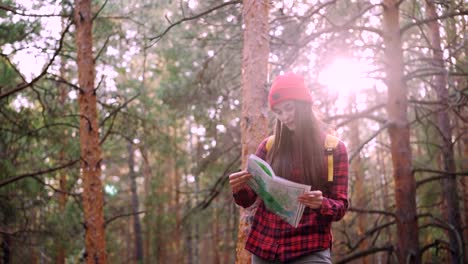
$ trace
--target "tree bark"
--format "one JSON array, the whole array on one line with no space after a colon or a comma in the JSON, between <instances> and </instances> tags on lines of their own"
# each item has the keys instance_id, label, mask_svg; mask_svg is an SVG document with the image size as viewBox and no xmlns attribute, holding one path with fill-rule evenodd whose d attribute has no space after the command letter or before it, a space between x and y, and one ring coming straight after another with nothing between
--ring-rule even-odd
<instances>
[{"instance_id":1,"label":"tree bark","mask_svg":"<svg viewBox=\"0 0 468 264\"><path fill-rule=\"evenodd\" d=\"M76 38L77 54L79 93L80 133L81 169L81 173L83 180L83 192L82 196L84 215L86 244L86 260L87 264L96 263L102 264L106 263L106 248L103 209L103 196L101 178L101 148L99 142L99 132L96 99L96 93L94 85L95 71L95 64L93 56L92 25L93 15L91 11L91 0L75 0L75 8L74 17L76 28Z\"/></svg>"},{"instance_id":2,"label":"tree bark","mask_svg":"<svg viewBox=\"0 0 468 264\"><path fill-rule=\"evenodd\" d=\"M145 211L149 211L153 206L149 206L148 200L150 199L152 179L151 174L152 176L152 170L150 164L149 165L148 152L146 146L142 145L139 147L142 157L141 165L144 177L144 203ZM151 263L152 256L150 253L150 243L152 235L152 228L153 222L149 220L144 220L145 231L143 238L143 254L144 264L148 264ZM145 219L151 214L145 213ZM146 139L146 130L144 133Z\"/></svg>"},{"instance_id":3,"label":"tree bark","mask_svg":"<svg viewBox=\"0 0 468 264\"><path fill-rule=\"evenodd\" d=\"M65 215L65 209L68 197L66 192L67 186L67 179L66 170L60 171L59 184L59 188L62 192L58 194L59 206L59 212L61 215ZM56 264L65 264L66 250L65 251L64 241L57 241L57 249ZM61 109L65 109L65 106L67 94L67 89L65 83L60 83L58 87L59 89L59 102ZM64 161L65 157L65 153L64 148L67 138L66 131L67 130L63 131L62 146L59 153L60 161ZM65 80L65 57L61 57L60 66L60 77ZM62 29L64 26L64 21L62 18Z\"/></svg>"},{"instance_id":4,"label":"tree bark","mask_svg":"<svg viewBox=\"0 0 468 264\"><path fill-rule=\"evenodd\" d=\"M133 143L129 141L127 147L129 156L128 160L129 172L131 191L131 196L132 196L131 200L132 212L134 213L133 218L133 229L135 237L134 243L135 247L135 257L136 263L142 263L143 259L143 250L142 235L141 224L139 214L136 213L139 211L139 202L137 189L136 178L136 174L134 169L135 163Z\"/></svg>"},{"instance_id":5,"label":"tree bark","mask_svg":"<svg viewBox=\"0 0 468 264\"><path fill-rule=\"evenodd\" d=\"M223 257L222 262L223 263L233 263L235 260L236 255L231 254L231 248L233 248L236 246L235 237L236 236L233 231L238 226L237 217L230 217L227 222L226 225L226 231L224 235L224 244L225 244ZM237 213L236 206L232 201L232 197L230 196L228 197L230 202L228 206L228 209L229 215L234 215Z\"/></svg>"},{"instance_id":6,"label":"tree bark","mask_svg":"<svg viewBox=\"0 0 468 264\"><path fill-rule=\"evenodd\" d=\"M351 163L351 171L355 176L355 204L357 208L366 208L366 202L365 200L368 196L365 191L364 184L365 183L361 160L361 157L358 153ZM360 140L359 125L356 119L350 123L350 141L351 149L356 150L360 144ZM365 236L365 233L367 225L367 214L363 214L358 216L357 223L357 228L358 238ZM356 113L357 111L355 107L356 103L355 95L354 94L349 97L350 113ZM362 252L368 248L368 243L367 239L360 244L359 248ZM371 257L365 256L360 260L362 264L366 264L370 263Z\"/></svg>"},{"instance_id":7,"label":"tree bark","mask_svg":"<svg viewBox=\"0 0 468 264\"><path fill-rule=\"evenodd\" d=\"M443 185L444 201L444 210L449 224L454 229L449 231L449 235L451 252L451 263L463 263L463 233L461 225L461 219L458 198L456 176L452 173L456 171L452 138L452 129L450 123L450 118L447 111L438 111L438 123L441 140L442 150L443 168L448 174L444 175ZM433 65L439 72L446 72L444 64L443 53L441 43L439 24L435 20L428 23L430 40L430 45L433 52ZM434 77L434 84L438 99L443 106L449 106L446 74L439 74ZM433 0L426 0L426 15L428 19L437 17L435 6Z\"/></svg>"},{"instance_id":8,"label":"tree bark","mask_svg":"<svg viewBox=\"0 0 468 264\"><path fill-rule=\"evenodd\" d=\"M379 169L378 171L381 176L379 180L379 186L382 191L382 196L380 201L381 205L380 208L382 208L387 212L391 212L391 203L389 199L390 198L389 193L390 180L386 170L387 166L387 161L389 158L386 151L381 148L376 149L377 160L377 164L379 164ZM387 228L383 231L384 243L390 244L392 240L392 231ZM379 263L389 263L389 256L390 258L388 251L379 253ZM378 134L377 140L384 143L383 137L385 136L382 134Z\"/></svg>"},{"instance_id":9,"label":"tree bark","mask_svg":"<svg viewBox=\"0 0 468 264\"><path fill-rule=\"evenodd\" d=\"M269 1L244 0L242 14L245 27L244 32L243 57L242 68L242 112L241 116L242 152L242 168L245 167L247 155L255 152L258 145L267 135L268 129L267 110L267 99L265 87L268 75L269 37L268 31L269 29L268 19L269 7ZM248 232L250 228L250 223L246 220L255 213L253 208L245 209L241 208L238 230L238 239L236 249L236 263L251 263L251 254L244 249Z\"/></svg>"},{"instance_id":10,"label":"tree bark","mask_svg":"<svg viewBox=\"0 0 468 264\"><path fill-rule=\"evenodd\" d=\"M187 257L187 264L194 264L195 262L194 250L196 246L194 242L194 223L191 221L187 221L186 225L185 236L185 253ZM190 128L191 126L191 122L189 122L189 130L188 128L189 136L189 153L195 153L193 135ZM186 195L187 197L186 207L186 211L189 212L192 208L192 203L193 199L192 199L190 191L188 191ZM185 180L186 191L187 190L191 190L190 183L188 179L189 172L187 169ZM193 157L191 157L191 158L193 162Z\"/></svg>"},{"instance_id":11,"label":"tree bark","mask_svg":"<svg viewBox=\"0 0 468 264\"><path fill-rule=\"evenodd\" d=\"M2 263L6 264L10 264L11 262L11 248L12 240L9 234L2 234L2 242L1 240L2 246L2 258L1 256Z\"/></svg>"},{"instance_id":12,"label":"tree bark","mask_svg":"<svg viewBox=\"0 0 468 264\"><path fill-rule=\"evenodd\" d=\"M174 186L177 188L171 188L170 196L172 201L171 206L175 211L175 227L172 235L173 241L172 245L176 250L175 255L181 255L180 253L182 250L182 239L181 235L183 232L183 228L181 216L183 212L183 208L181 200L182 198L180 194L179 189L181 177L178 171L177 162L178 152L176 139L178 138L178 129L174 127L170 129L172 136L173 140L171 142L172 146L172 150L168 159L167 163L169 167L168 169L170 177L170 186ZM176 261L179 261L180 256Z\"/></svg>"},{"instance_id":13,"label":"tree bark","mask_svg":"<svg viewBox=\"0 0 468 264\"><path fill-rule=\"evenodd\" d=\"M219 221L220 215L220 213L216 206L213 209L213 214L214 216L211 233L212 233L212 237L211 242L212 242L211 253L212 251L211 259L211 263L214 264L219 264L221 263L220 258L220 254L222 249L221 245L222 241L220 233L221 235L220 219ZM220 199L222 203L224 199Z\"/></svg>"},{"instance_id":14,"label":"tree bark","mask_svg":"<svg viewBox=\"0 0 468 264\"><path fill-rule=\"evenodd\" d=\"M468 177L464 176L466 177L462 177L463 194L464 212L464 224L465 228L464 231L465 253L464 255L465 259L465 263L468 263L468 228L466 228L468 225ZM467 172L468 168L468 136L464 135L462 142L463 147L463 151L464 152L460 151L460 157L462 157L462 170ZM468 132L468 125L465 123L462 127L460 133L466 133L467 130Z\"/></svg>"},{"instance_id":15,"label":"tree bark","mask_svg":"<svg viewBox=\"0 0 468 264\"><path fill-rule=\"evenodd\" d=\"M390 136L392 157L396 207L397 235L397 254L400 263L420 263L418 236L418 227L415 195L416 191L416 186L414 177L412 173L412 157L409 136L410 136L409 125L407 114L408 103L407 98L407 86L403 79L403 55L401 45L401 41L399 19L399 1L393 0L384 0L383 17L383 31L385 46L386 78L388 89L388 98L387 109L390 126L388 130Z\"/></svg>"}]
</instances>

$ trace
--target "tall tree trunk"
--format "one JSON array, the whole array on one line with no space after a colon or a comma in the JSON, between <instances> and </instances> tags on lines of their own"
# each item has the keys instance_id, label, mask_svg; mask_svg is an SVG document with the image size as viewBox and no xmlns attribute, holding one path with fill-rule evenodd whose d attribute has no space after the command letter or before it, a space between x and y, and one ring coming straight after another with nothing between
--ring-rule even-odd
<instances>
[{"instance_id":1,"label":"tall tree trunk","mask_svg":"<svg viewBox=\"0 0 468 264\"><path fill-rule=\"evenodd\" d=\"M171 128L172 140L172 150L168 161L169 169L168 167L170 178L170 186L176 187L170 189L172 192L171 197L172 203L172 207L175 211L175 226L174 231L172 237L174 241L173 246L175 249L175 254L177 257L177 262L182 260L180 256L182 251L182 239L181 235L182 231L182 220L183 206L181 206L181 197L179 189L180 184L181 180L177 163L178 152L177 139L179 135L179 131L177 127Z\"/></svg>"},{"instance_id":2,"label":"tall tree trunk","mask_svg":"<svg viewBox=\"0 0 468 264\"><path fill-rule=\"evenodd\" d=\"M10 264L11 262L11 246L12 240L9 234L5 233L3 234L2 235L2 242L1 240L2 246L2 258L1 256L2 263L6 264Z\"/></svg>"},{"instance_id":3,"label":"tall tree trunk","mask_svg":"<svg viewBox=\"0 0 468 264\"><path fill-rule=\"evenodd\" d=\"M193 221L187 221L186 225L185 236L185 247L188 264L194 264L194 250L193 231L194 233L193 226L194 226ZM191 189L189 180L188 179L189 174L190 174L188 169L185 174L185 184L187 192L186 212L190 212L192 205L192 198L190 192ZM191 127L192 123L190 121L189 124L188 130L189 136L189 153L195 153L194 146L193 134L191 131ZM193 156L192 159L193 162ZM192 172L192 170L189 171Z\"/></svg>"},{"instance_id":4,"label":"tall tree trunk","mask_svg":"<svg viewBox=\"0 0 468 264\"><path fill-rule=\"evenodd\" d=\"M362 162L361 156L358 153L351 163L351 171L355 176L355 194L354 198L356 207L361 208L366 207L366 200L368 196L366 193L364 186L365 181L361 162ZM350 137L351 149L356 150L360 143L359 125L356 119L350 123ZM360 238L365 236L365 232L367 227L367 214L362 214L358 216L357 222L358 236ZM350 112L356 113L357 112L355 107L356 103L355 95L354 94L350 96L349 101ZM368 246L368 242L367 239L360 244L359 249L362 250L366 250ZM361 259L361 264L368 264L370 260L370 256L366 256Z\"/></svg>"},{"instance_id":5,"label":"tall tree trunk","mask_svg":"<svg viewBox=\"0 0 468 264\"><path fill-rule=\"evenodd\" d=\"M213 216L214 216L211 233L212 233L212 240L211 238L212 244L212 252L211 259L212 259L211 263L214 264L219 264L221 263L220 258L220 252L223 248L220 246L222 242L220 234L220 213L216 206L214 206L213 211ZM223 200L221 195L219 203L224 203L224 198Z\"/></svg>"},{"instance_id":6,"label":"tall tree trunk","mask_svg":"<svg viewBox=\"0 0 468 264\"><path fill-rule=\"evenodd\" d=\"M381 148L376 149L377 163L379 167L378 171L380 176L379 179L379 186L382 191L380 203L381 203L380 208L384 208L384 211L391 212L391 204L389 200L389 191L390 183L389 177L387 174L387 162L388 158L385 151ZM392 239L392 232L387 227L383 232L385 239L384 243L391 243ZM388 259L390 258L389 253L383 252L379 254L379 263L390 263ZM377 138L378 142L384 142L383 138L383 134L379 134Z\"/></svg>"},{"instance_id":7,"label":"tall tree trunk","mask_svg":"<svg viewBox=\"0 0 468 264\"><path fill-rule=\"evenodd\" d=\"M465 259L465 263L468 263L468 228L466 228L468 225L468 177L464 176L461 180L462 180L463 192L464 214L464 225L465 227L464 231L465 253L464 255ZM463 147L463 151L460 151L460 157L462 157L462 171L468 171L468 136L465 135L461 143L460 143ZM465 122L460 129L460 133L466 133L467 130L468 132L468 126Z\"/></svg>"},{"instance_id":8,"label":"tall tree trunk","mask_svg":"<svg viewBox=\"0 0 468 264\"><path fill-rule=\"evenodd\" d=\"M67 192L66 194L67 186L67 176L65 171L61 171L60 173L59 182L59 188L62 192L59 193L59 212L61 215L65 215L65 209L67 201ZM57 250L56 263L59 264L65 264L65 256L66 254L65 250L64 241L57 241L58 245ZM63 110L64 104L64 98L63 91L61 91L60 99L60 103ZM59 154L61 162L62 160L63 162L65 155L64 151L65 150L61 149ZM67 139L65 131L62 140L63 140ZM62 84L60 88L61 89L65 89ZM64 143L63 146L65 145Z\"/></svg>"},{"instance_id":9,"label":"tall tree trunk","mask_svg":"<svg viewBox=\"0 0 468 264\"><path fill-rule=\"evenodd\" d=\"M142 166L142 171L144 179L144 184L143 182L144 189L143 200L144 208L145 212L148 208L146 208L147 203L145 202L148 198L150 194L151 180L151 168L149 164L147 147L143 143L139 147L140 152L142 156L141 164ZM142 232L143 254L143 263L147 264L151 263L150 260L150 238L151 236L149 231L150 227L149 225L150 221L144 221L143 223L145 232ZM148 98L148 92L146 88L146 73L147 69L146 65L148 53L147 54L147 49L143 47L143 61L141 66L142 70L142 74L141 91L144 98ZM142 140L146 143L147 137L147 128L148 124L145 122L142 126L143 130ZM147 45L147 38L145 34L143 37L144 41L143 42L144 47L148 46ZM145 215L148 216L147 212Z\"/></svg>"},{"instance_id":10,"label":"tall tree trunk","mask_svg":"<svg viewBox=\"0 0 468 264\"><path fill-rule=\"evenodd\" d=\"M167 259L169 255L169 250L165 250L166 245L164 245L164 233L165 235L164 225L162 217L156 217L155 230L155 234L154 243L153 247L156 247L155 251L155 255L156 263L164 263ZM158 184L159 190L158 194L161 194L161 197L164 197L166 194L169 195L165 187L166 183L163 181L162 183ZM157 202L156 210L164 214L168 214L168 209L167 211L162 202Z\"/></svg>"},{"instance_id":11,"label":"tall tree trunk","mask_svg":"<svg viewBox=\"0 0 468 264\"><path fill-rule=\"evenodd\" d=\"M92 36L92 23L93 15L91 11L91 0L76 0L75 3L74 17L76 28L77 62L78 64L78 81L80 89L79 96L80 130L81 172L83 179L83 192L82 197L84 214L86 244L86 260L87 264L96 263L102 264L106 263L106 250L103 207L103 197L102 184L100 179L101 173L101 148L99 142L99 132L96 100L96 93L94 85L95 71L95 65L92 48L93 47Z\"/></svg>"},{"instance_id":12,"label":"tall tree trunk","mask_svg":"<svg viewBox=\"0 0 468 264\"><path fill-rule=\"evenodd\" d=\"M418 236L418 227L415 195L416 191L416 186L414 177L412 173L412 158L409 137L409 123L407 117L407 110L408 106L407 95L407 86L403 79L403 56L401 46L401 40L399 20L399 3L402 1L392 0L384 0L383 17L383 30L385 45L386 78L388 89L388 100L387 109L390 125L389 129L393 167L393 173L395 184L396 218L397 222L397 254L400 263L420 263Z\"/></svg>"},{"instance_id":13,"label":"tall tree trunk","mask_svg":"<svg viewBox=\"0 0 468 264\"><path fill-rule=\"evenodd\" d=\"M149 165L148 152L146 146L142 145L139 147L142 157L141 163L144 179L144 210L146 211L144 221L144 226L143 251L143 255L144 263L147 264L151 263L151 259L152 255L150 253L150 243L152 235L152 226L153 222L147 218L150 214L148 213L152 206L150 206L148 200L150 199L152 179L151 174L152 176L152 170L150 164ZM146 133L143 134L146 135ZM146 138L146 136L143 137Z\"/></svg>"},{"instance_id":14,"label":"tall tree trunk","mask_svg":"<svg viewBox=\"0 0 468 264\"><path fill-rule=\"evenodd\" d=\"M237 217L230 217L225 225L226 230L224 236L224 252L222 260L221 264L222 263L232 263L233 259L233 254L231 254L231 250L230 250L232 245L235 245L235 233L234 231L237 225L237 220L236 222ZM235 204L231 202L233 197L229 196L229 200L228 211L229 215L233 215L237 213Z\"/></svg>"},{"instance_id":15,"label":"tall tree trunk","mask_svg":"<svg viewBox=\"0 0 468 264\"><path fill-rule=\"evenodd\" d=\"M134 260L134 244L130 241L134 241L134 236L132 223L131 219L126 220L128 221L122 221L124 225L123 226L125 232L123 232L124 236L123 237L127 239L129 241L128 245L124 246L122 251L125 252L125 257L123 258L127 263L132 264L136 264ZM130 193L130 197L126 197L123 199L127 200L131 200L131 195Z\"/></svg>"},{"instance_id":16,"label":"tall tree trunk","mask_svg":"<svg viewBox=\"0 0 468 264\"><path fill-rule=\"evenodd\" d=\"M133 218L133 229L135 237L134 243L135 247L135 257L136 263L142 263L143 259L143 252L142 235L140 219L138 212L139 210L139 202L137 189L136 178L136 174L134 169L135 165L135 161L133 143L129 141L127 147L129 156L128 161L129 170L129 174L131 189L131 200L132 212L134 213Z\"/></svg>"},{"instance_id":17,"label":"tall tree trunk","mask_svg":"<svg viewBox=\"0 0 468 264\"><path fill-rule=\"evenodd\" d=\"M450 174L456 172L452 139L452 129L450 123L450 118L447 111L438 111L438 121L439 131L441 135L441 139L443 164L443 169L448 173L444 175L443 185L444 203L448 224L454 228L449 233L451 252L451 263L463 263L463 233L461 225L461 219L458 198L456 175ZM433 52L433 65L441 74L434 75L434 84L438 99L443 106L448 106L448 96L447 83L440 34L439 24L435 20L428 23L430 34L431 48ZM435 6L433 0L426 0L426 15L428 19L437 17Z\"/></svg>"},{"instance_id":18,"label":"tall tree trunk","mask_svg":"<svg viewBox=\"0 0 468 264\"><path fill-rule=\"evenodd\" d=\"M59 184L59 188L62 192L58 194L59 196L59 211L60 215L66 215L64 213L67 200L67 195L66 191L67 181L66 170L60 171ZM58 240L57 252L56 261L57 264L65 264L65 258L66 254L65 250L64 241ZM60 83L58 87L60 96L59 97L59 102L61 109L65 109L65 105L67 94L67 89L64 83ZM66 74L65 65L65 57L61 57L60 66L60 76L62 79L66 79L65 72ZM60 159L62 162L65 157L65 152L62 146L59 155ZM63 131L62 145L65 146L65 140L67 139L66 130ZM64 19L62 19L62 28L64 28Z\"/></svg>"},{"instance_id":19,"label":"tall tree trunk","mask_svg":"<svg viewBox=\"0 0 468 264\"><path fill-rule=\"evenodd\" d=\"M173 187L169 189L171 200L170 207L173 208L170 213L175 213L175 226L173 229L171 236L172 240L171 245L174 249L174 255L177 259L178 262L182 261L181 257L182 247L182 238L181 234L183 233L182 229L183 229L181 222L181 215L183 211L183 205L181 208L181 197L179 189L181 181L177 166L177 160L178 152L177 147L178 129L174 127L170 129L171 138L173 139L171 142L171 148L172 150L167 158L166 162L168 166L167 171L168 169L169 180L168 185Z\"/></svg>"},{"instance_id":20,"label":"tall tree trunk","mask_svg":"<svg viewBox=\"0 0 468 264\"><path fill-rule=\"evenodd\" d=\"M199 245L201 244L200 239L200 229L199 220L197 217L194 222L193 230L194 260L193 264L197 264L200 262L199 251ZM195 207L199 202L200 182L199 172L195 172L194 174L193 172L194 180L194 186L195 188L194 193L195 195L193 201L194 199L194 203ZM202 153L202 143L200 143L200 137L198 134L196 137L196 160L191 164L195 164L195 168L199 168L199 162L197 162L201 159Z\"/></svg>"},{"instance_id":21,"label":"tall tree trunk","mask_svg":"<svg viewBox=\"0 0 468 264\"><path fill-rule=\"evenodd\" d=\"M269 37L268 31L269 29L268 19L269 9L269 1L265 0L244 0L242 14L245 27L244 32L243 57L242 68L242 108L241 123L242 145L242 168L245 167L247 155L255 152L258 145L267 135L268 129L267 110L268 112L265 85L267 83L268 73ZM238 231L238 239L236 249L236 263L250 263L251 259L250 253L244 249L246 240L250 225L247 221L248 217L253 215L255 209L246 209L240 208L240 215Z\"/></svg>"}]
</instances>

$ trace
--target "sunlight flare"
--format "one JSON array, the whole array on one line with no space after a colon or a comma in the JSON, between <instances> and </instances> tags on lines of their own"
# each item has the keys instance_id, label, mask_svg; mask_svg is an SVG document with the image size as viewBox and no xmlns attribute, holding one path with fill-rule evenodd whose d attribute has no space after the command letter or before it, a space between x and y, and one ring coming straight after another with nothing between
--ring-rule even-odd
<instances>
[{"instance_id":1,"label":"sunlight flare","mask_svg":"<svg viewBox=\"0 0 468 264\"><path fill-rule=\"evenodd\" d=\"M368 88L372 86L373 80L366 76L366 72L370 71L370 65L369 65L357 60L345 58L337 58L319 74L318 80L320 84L327 86L331 91L347 97L350 93L357 92L362 89Z\"/></svg>"}]
</instances>

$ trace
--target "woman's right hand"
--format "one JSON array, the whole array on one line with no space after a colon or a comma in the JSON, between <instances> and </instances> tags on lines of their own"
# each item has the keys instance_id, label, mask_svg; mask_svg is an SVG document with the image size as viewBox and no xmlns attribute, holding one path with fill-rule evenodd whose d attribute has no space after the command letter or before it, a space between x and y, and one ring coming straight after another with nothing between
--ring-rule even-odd
<instances>
[{"instance_id":1,"label":"woman's right hand","mask_svg":"<svg viewBox=\"0 0 468 264\"><path fill-rule=\"evenodd\" d=\"M242 171L230 174L229 177L229 181L232 191L232 193L236 193L241 189L246 186L247 181L253 176L248 172L245 170Z\"/></svg>"}]
</instances>

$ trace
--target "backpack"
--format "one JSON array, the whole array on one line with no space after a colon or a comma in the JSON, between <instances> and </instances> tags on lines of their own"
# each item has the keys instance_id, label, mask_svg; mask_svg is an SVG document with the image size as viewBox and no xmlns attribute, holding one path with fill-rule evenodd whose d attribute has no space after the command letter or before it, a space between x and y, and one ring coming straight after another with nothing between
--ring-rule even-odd
<instances>
[{"instance_id":1,"label":"backpack","mask_svg":"<svg viewBox=\"0 0 468 264\"><path fill-rule=\"evenodd\" d=\"M327 157L328 177L327 176L328 182L332 182L333 180L333 163L334 165L333 157L333 153L339 142L339 140L337 137L327 134L325 139L325 143L324 144ZM267 152L270 150L274 142L274 136L269 136L267 140L266 147Z\"/></svg>"}]
</instances>

